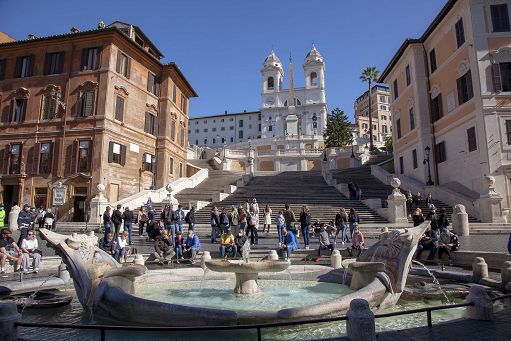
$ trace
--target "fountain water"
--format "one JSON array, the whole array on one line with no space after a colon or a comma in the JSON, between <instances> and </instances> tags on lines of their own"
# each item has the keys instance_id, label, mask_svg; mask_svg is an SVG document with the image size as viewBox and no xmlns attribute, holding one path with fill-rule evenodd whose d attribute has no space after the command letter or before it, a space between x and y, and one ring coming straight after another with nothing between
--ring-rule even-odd
<instances>
[{"instance_id":1,"label":"fountain water","mask_svg":"<svg viewBox=\"0 0 511 341\"><path fill-rule=\"evenodd\" d=\"M413 263L420 266L425 269L428 274L432 279L434 284L440 289L448 305L449 304L451 303L447 295L441 286L440 282L438 280L430 270L428 267L427 267L422 263L416 260L412 260L412 264Z\"/></svg>"},{"instance_id":2,"label":"fountain water","mask_svg":"<svg viewBox=\"0 0 511 341\"><path fill-rule=\"evenodd\" d=\"M27 306L34 303L34 298L35 298L37 294L48 281L52 278L58 275L58 273L53 273L55 274L50 274L39 286L34 292L25 299L23 300L23 304L22 308L21 313L23 313Z\"/></svg>"}]
</instances>

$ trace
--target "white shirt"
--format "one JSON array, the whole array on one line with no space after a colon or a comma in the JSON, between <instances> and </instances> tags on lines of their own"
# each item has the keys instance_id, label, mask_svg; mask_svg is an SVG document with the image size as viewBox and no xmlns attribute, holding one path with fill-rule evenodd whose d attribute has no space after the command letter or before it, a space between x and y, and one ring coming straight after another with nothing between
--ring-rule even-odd
<instances>
[{"instance_id":1,"label":"white shirt","mask_svg":"<svg viewBox=\"0 0 511 341\"><path fill-rule=\"evenodd\" d=\"M123 240L121 237L118 237L118 241L117 245L119 249L121 249L128 246L128 240L126 239Z\"/></svg>"},{"instance_id":2,"label":"white shirt","mask_svg":"<svg viewBox=\"0 0 511 341\"><path fill-rule=\"evenodd\" d=\"M33 250L38 248L38 243L37 239L32 240L30 239L23 239L22 244L22 248L26 249L27 250Z\"/></svg>"}]
</instances>

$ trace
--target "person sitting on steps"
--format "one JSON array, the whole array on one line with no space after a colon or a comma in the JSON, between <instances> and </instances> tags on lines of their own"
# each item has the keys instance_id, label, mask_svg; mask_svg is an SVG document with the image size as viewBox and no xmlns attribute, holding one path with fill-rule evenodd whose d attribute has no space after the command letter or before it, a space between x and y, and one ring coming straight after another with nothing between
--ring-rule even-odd
<instances>
[{"instance_id":1,"label":"person sitting on steps","mask_svg":"<svg viewBox=\"0 0 511 341\"><path fill-rule=\"evenodd\" d=\"M232 257L236 257L237 251L237 245L236 245L234 236L231 231L231 227L227 227L225 233L222 234L220 238L221 242L220 249L220 256L221 258L225 258L227 256L226 253L231 253Z\"/></svg>"},{"instance_id":2,"label":"person sitting on steps","mask_svg":"<svg viewBox=\"0 0 511 341\"><path fill-rule=\"evenodd\" d=\"M170 261L175 254L172 243L169 238L167 229L163 229L160 235L155 238L154 245L155 251L153 254L160 264L162 264L166 261Z\"/></svg>"},{"instance_id":3,"label":"person sitting on steps","mask_svg":"<svg viewBox=\"0 0 511 341\"><path fill-rule=\"evenodd\" d=\"M360 232L359 224L355 222L354 228L354 232L352 238L352 243L351 248L348 248L347 250L350 256L354 256L354 250L357 258L360 254L365 248L365 242L364 237L361 231Z\"/></svg>"},{"instance_id":4,"label":"person sitting on steps","mask_svg":"<svg viewBox=\"0 0 511 341\"><path fill-rule=\"evenodd\" d=\"M289 262L291 255L294 250L298 249L298 244L296 238L293 233L286 228L285 230L284 228L284 240L281 244L278 250L278 254L280 257L284 257L284 252L285 254L285 260Z\"/></svg>"},{"instance_id":5,"label":"person sitting on steps","mask_svg":"<svg viewBox=\"0 0 511 341\"><path fill-rule=\"evenodd\" d=\"M328 233L325 227L325 224L321 224L320 226L315 228L315 233L319 235L319 239L318 256L319 258L321 255L321 251L322 249L326 249L331 251L330 254L332 254L334 249L334 245L330 242Z\"/></svg>"}]
</instances>

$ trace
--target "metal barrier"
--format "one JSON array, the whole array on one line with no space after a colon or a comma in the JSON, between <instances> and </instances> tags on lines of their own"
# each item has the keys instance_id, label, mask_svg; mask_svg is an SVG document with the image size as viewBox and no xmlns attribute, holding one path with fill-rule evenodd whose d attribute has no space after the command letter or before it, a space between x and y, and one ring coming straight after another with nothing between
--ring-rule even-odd
<instances>
[{"instance_id":1,"label":"metal barrier","mask_svg":"<svg viewBox=\"0 0 511 341\"><path fill-rule=\"evenodd\" d=\"M253 329L257 330L257 340L262 341L261 329L266 329L299 325L312 324L346 321L348 316L300 321L272 323L253 325L214 326L176 327L137 326L93 325L81 325L38 323L14 322L15 327L49 328L54 329L67 329L90 330L95 330L100 331L100 341L106 341L106 331L125 331L168 332L212 331L248 330ZM403 315L422 313L426 312L428 327L433 327L431 312L436 311L475 305L473 302L464 303L441 306L428 307L394 312L375 315L375 318L384 318ZM507 298L511 298L511 294L499 296L491 299L493 302Z\"/></svg>"}]
</instances>

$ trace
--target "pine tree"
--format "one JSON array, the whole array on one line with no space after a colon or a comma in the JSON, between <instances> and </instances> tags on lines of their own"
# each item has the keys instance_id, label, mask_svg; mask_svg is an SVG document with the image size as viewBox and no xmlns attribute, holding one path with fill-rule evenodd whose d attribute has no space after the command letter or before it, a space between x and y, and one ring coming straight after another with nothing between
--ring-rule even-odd
<instances>
[{"instance_id":1,"label":"pine tree","mask_svg":"<svg viewBox=\"0 0 511 341\"><path fill-rule=\"evenodd\" d=\"M325 139L327 148L332 147L345 147L353 143L353 137L350 125L348 118L343 111L338 108L334 108L330 113L327 118L327 123L326 130L324 134Z\"/></svg>"}]
</instances>

